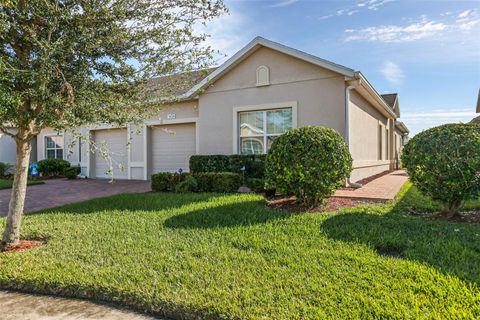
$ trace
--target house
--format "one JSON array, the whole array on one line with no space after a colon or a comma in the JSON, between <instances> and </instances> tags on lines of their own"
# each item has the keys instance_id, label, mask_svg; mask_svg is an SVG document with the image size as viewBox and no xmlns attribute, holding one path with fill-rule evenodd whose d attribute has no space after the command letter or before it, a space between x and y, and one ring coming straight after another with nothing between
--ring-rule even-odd
<instances>
[{"instance_id":1,"label":"house","mask_svg":"<svg viewBox=\"0 0 480 320\"><path fill-rule=\"evenodd\" d=\"M479 90L477 99L476 112L476 113L480 113L480 88ZM470 122L480 124L480 116L476 117Z\"/></svg>"},{"instance_id":2,"label":"house","mask_svg":"<svg viewBox=\"0 0 480 320\"><path fill-rule=\"evenodd\" d=\"M257 37L220 66L205 73L181 74L192 82L185 89L177 91L178 101L167 106L154 118L146 119L142 125L116 128L101 125L79 129L96 145L107 144L112 155L115 179L148 179L153 172L188 170L189 157L194 154L209 154L266 153L275 138L291 128L309 125L321 125L335 129L343 136L348 144L354 160L351 180L356 181L397 167L399 155L408 130L404 124L398 120L400 113L398 94L380 95L360 72L263 38ZM64 158L82 167L82 172L89 177L105 178L109 176L106 172L110 165L101 156L101 152L90 152L89 142L78 143L71 147L72 134L59 134L51 130L43 130L37 138L37 158ZM169 79L163 77L150 80L149 85L154 86L164 83ZM117 169L118 165L126 170Z\"/></svg>"},{"instance_id":3,"label":"house","mask_svg":"<svg viewBox=\"0 0 480 320\"><path fill-rule=\"evenodd\" d=\"M14 164L16 159L16 144L14 140L10 136L0 132L0 162ZM37 151L36 147L37 143L37 139L34 139L32 143L32 153L30 159L31 163L37 161ZM13 128L7 128L10 133L15 134L16 130Z\"/></svg>"}]
</instances>

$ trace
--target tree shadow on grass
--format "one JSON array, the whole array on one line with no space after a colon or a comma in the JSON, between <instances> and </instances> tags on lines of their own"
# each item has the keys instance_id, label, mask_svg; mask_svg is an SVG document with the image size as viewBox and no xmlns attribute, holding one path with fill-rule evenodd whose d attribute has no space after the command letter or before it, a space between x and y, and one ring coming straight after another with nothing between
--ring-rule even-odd
<instances>
[{"instance_id":1,"label":"tree shadow on grass","mask_svg":"<svg viewBox=\"0 0 480 320\"><path fill-rule=\"evenodd\" d=\"M412 198L417 191L411 188L402 199L389 209L387 213L378 213L368 207L363 207L352 210L348 213L336 215L328 219L322 224L322 228L330 238L349 242L366 244L383 256L412 260L428 264L443 273L456 276L460 279L480 285L480 226L429 220L408 215L407 210L413 202Z\"/></svg>"},{"instance_id":2,"label":"tree shadow on grass","mask_svg":"<svg viewBox=\"0 0 480 320\"><path fill-rule=\"evenodd\" d=\"M128 193L110 196L84 201L47 209L27 214L29 215L36 215L57 213L78 214L87 214L96 213L104 211L112 211L116 210L121 211L158 211L177 208L194 203L207 201L220 195L210 193L186 194L172 193L146 193L142 194L136 193Z\"/></svg>"},{"instance_id":3,"label":"tree shadow on grass","mask_svg":"<svg viewBox=\"0 0 480 320\"><path fill-rule=\"evenodd\" d=\"M163 223L165 227L177 229L198 229L221 228L243 226L247 226L266 223L273 220L284 219L296 214L288 211L270 210L265 208L265 201L263 200L246 200L228 204L213 206L190 211L184 214L176 215L169 218Z\"/></svg>"}]
</instances>

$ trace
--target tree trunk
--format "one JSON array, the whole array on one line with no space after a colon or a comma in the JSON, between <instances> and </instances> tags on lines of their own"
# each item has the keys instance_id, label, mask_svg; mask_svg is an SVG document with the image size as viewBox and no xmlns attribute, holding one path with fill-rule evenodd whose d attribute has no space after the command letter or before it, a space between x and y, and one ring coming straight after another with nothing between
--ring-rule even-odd
<instances>
[{"instance_id":1,"label":"tree trunk","mask_svg":"<svg viewBox=\"0 0 480 320\"><path fill-rule=\"evenodd\" d=\"M444 214L446 218L450 219L454 217L459 214L459 210L461 205L461 201L451 201L453 202L445 203L443 204L443 208L442 213Z\"/></svg>"},{"instance_id":2,"label":"tree trunk","mask_svg":"<svg viewBox=\"0 0 480 320\"><path fill-rule=\"evenodd\" d=\"M17 244L20 239L20 234L21 220L23 212L26 193L31 147L31 138L27 141L23 140L17 140L16 153L16 167L9 206L8 215L2 241L2 245L13 244Z\"/></svg>"}]
</instances>

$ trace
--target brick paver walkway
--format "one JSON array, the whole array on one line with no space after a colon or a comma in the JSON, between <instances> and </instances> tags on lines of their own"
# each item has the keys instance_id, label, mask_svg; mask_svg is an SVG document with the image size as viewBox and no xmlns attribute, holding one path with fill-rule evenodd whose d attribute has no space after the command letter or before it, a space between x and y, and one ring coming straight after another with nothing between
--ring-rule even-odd
<instances>
[{"instance_id":1,"label":"brick paver walkway","mask_svg":"<svg viewBox=\"0 0 480 320\"><path fill-rule=\"evenodd\" d=\"M378 178L366 184L362 188L351 190L337 190L334 196L339 197L358 198L365 199L388 200L393 200L401 188L408 178L407 174L402 170L397 170L385 175Z\"/></svg>"},{"instance_id":2,"label":"brick paver walkway","mask_svg":"<svg viewBox=\"0 0 480 320\"><path fill-rule=\"evenodd\" d=\"M134 193L147 192L151 190L149 181L127 180L116 180L111 184L109 180L85 179L70 180L64 179L56 179L54 180L45 180L46 183L41 185L35 185L27 187L27 192L24 212L32 212L44 209L87 200L124 193ZM0 191L0 216L5 216L8 211L11 189L4 189Z\"/></svg>"}]
</instances>

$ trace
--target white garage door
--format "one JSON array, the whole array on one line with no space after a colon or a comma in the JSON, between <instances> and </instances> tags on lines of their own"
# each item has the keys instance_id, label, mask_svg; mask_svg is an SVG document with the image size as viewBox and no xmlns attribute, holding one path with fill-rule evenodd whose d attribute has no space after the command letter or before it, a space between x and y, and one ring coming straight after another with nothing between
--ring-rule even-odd
<instances>
[{"instance_id":1,"label":"white garage door","mask_svg":"<svg viewBox=\"0 0 480 320\"><path fill-rule=\"evenodd\" d=\"M152 165L153 173L162 172L175 172L181 169L188 172L189 164L189 160L190 156L196 153L195 123L186 124L164 125L156 127L152 127L151 137L152 157Z\"/></svg>"},{"instance_id":2,"label":"white garage door","mask_svg":"<svg viewBox=\"0 0 480 320\"><path fill-rule=\"evenodd\" d=\"M102 157L102 152L96 150L95 155L95 175L99 178L111 178L112 176L109 172L110 166L113 169L113 179L127 179L127 172L127 129L109 129L107 130L95 130L95 144L107 152L110 159ZM123 170L119 169L119 165L123 166Z\"/></svg>"}]
</instances>

